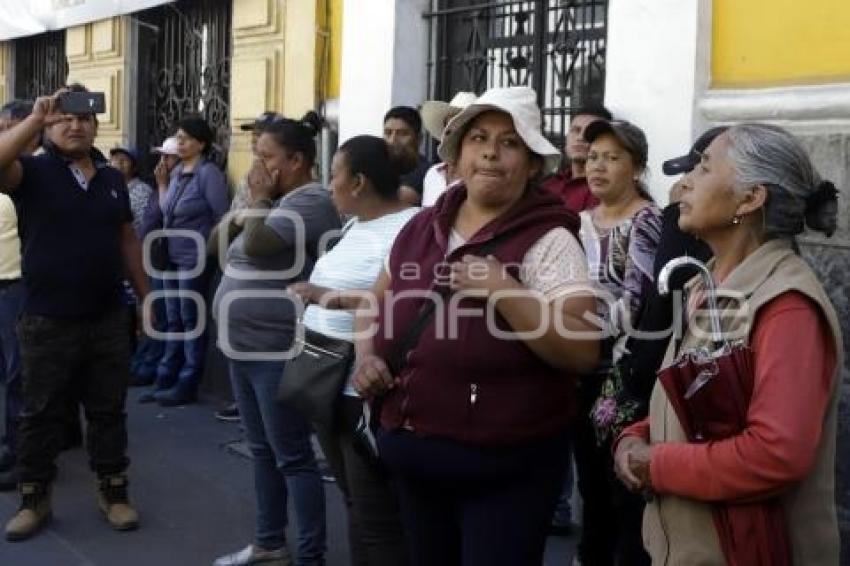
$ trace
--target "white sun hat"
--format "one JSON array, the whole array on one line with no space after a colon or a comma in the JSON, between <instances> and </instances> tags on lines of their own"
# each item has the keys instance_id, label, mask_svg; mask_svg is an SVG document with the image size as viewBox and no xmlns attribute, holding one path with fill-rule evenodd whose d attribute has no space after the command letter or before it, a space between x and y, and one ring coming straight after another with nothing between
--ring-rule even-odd
<instances>
[{"instance_id":1,"label":"white sun hat","mask_svg":"<svg viewBox=\"0 0 850 566\"><path fill-rule=\"evenodd\" d=\"M469 123L480 114L493 110L505 112L510 115L517 133L531 151L544 159L543 174L553 173L558 170L561 159L560 152L541 133L541 112L536 102L537 96L534 90L528 87L510 87L508 88L494 88L487 91L453 118L446 126L444 137L438 149L438 154L444 161L455 162L459 153L461 137Z\"/></svg>"},{"instance_id":2,"label":"white sun hat","mask_svg":"<svg viewBox=\"0 0 850 566\"><path fill-rule=\"evenodd\" d=\"M424 102L421 108L420 113L425 128L432 137L437 140L442 140L444 128L447 120L451 118L465 108L476 101L477 97L475 93L462 91L457 93L448 103L443 101L431 100Z\"/></svg>"}]
</instances>

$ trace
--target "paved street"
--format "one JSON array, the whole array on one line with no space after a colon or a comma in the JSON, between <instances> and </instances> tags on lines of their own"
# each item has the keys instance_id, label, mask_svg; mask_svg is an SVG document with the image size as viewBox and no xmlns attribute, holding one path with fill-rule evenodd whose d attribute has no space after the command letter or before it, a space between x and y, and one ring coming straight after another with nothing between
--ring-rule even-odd
<instances>
[{"instance_id":1,"label":"paved street","mask_svg":"<svg viewBox=\"0 0 850 566\"><path fill-rule=\"evenodd\" d=\"M0 566L181 566L208 565L219 555L240 548L251 540L253 520L253 493L250 461L226 448L241 437L238 425L216 422L210 405L197 405L176 409L168 409L135 403L141 390L131 390L128 405L130 434L131 494L141 513L142 528L132 533L117 533L109 529L94 503L95 483L87 465L84 450L78 449L64 453L59 460L60 472L54 488L54 520L49 529L38 537L23 543L0 542ZM329 537L328 566L348 566L345 519L340 495L334 484L327 484ZM565 566L570 564L573 539L550 538L546 566ZM0 494L0 516L3 522L17 509L17 496L12 493Z\"/></svg>"}]
</instances>

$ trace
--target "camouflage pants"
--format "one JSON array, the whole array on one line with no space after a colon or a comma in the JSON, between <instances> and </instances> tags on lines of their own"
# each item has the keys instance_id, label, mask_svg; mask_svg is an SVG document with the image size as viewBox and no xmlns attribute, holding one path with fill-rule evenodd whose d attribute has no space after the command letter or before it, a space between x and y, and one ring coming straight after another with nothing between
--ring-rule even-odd
<instances>
[{"instance_id":1,"label":"camouflage pants","mask_svg":"<svg viewBox=\"0 0 850 566\"><path fill-rule=\"evenodd\" d=\"M22 482L51 482L56 473L55 460L61 448L67 424L68 405L75 398L79 399L84 409L87 425L86 444L92 470L101 476L123 472L128 467L125 402L129 376L129 342L127 333L128 315L122 308L93 319L67 319L24 314L19 323L18 332L21 349L23 408L19 433L18 458Z\"/></svg>"}]
</instances>

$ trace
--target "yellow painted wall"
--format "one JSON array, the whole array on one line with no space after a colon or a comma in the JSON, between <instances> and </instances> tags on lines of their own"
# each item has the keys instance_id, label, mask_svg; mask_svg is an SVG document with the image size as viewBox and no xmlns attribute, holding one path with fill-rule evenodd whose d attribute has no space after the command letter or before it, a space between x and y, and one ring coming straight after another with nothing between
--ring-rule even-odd
<instances>
[{"instance_id":1,"label":"yellow painted wall","mask_svg":"<svg viewBox=\"0 0 850 566\"><path fill-rule=\"evenodd\" d=\"M815 84L850 80L850 2L845 0L715 0L713 6L712 86L716 88L731 87L758 87L793 84Z\"/></svg>"},{"instance_id":2,"label":"yellow painted wall","mask_svg":"<svg viewBox=\"0 0 850 566\"><path fill-rule=\"evenodd\" d=\"M318 6L326 0L240 0L233 3L233 48L231 68L231 117L232 133L228 167L229 177L234 184L246 173L253 158L250 149L250 134L240 129L240 125L251 122L264 110L273 110L292 118L299 118L307 111L316 107L318 100L317 60L320 17Z\"/></svg>"},{"instance_id":3,"label":"yellow painted wall","mask_svg":"<svg viewBox=\"0 0 850 566\"><path fill-rule=\"evenodd\" d=\"M11 78L10 74L11 70L11 54L13 45L11 41L0 42L0 105L10 101L11 97L11 93L8 88Z\"/></svg>"},{"instance_id":4,"label":"yellow painted wall","mask_svg":"<svg viewBox=\"0 0 850 566\"><path fill-rule=\"evenodd\" d=\"M106 99L106 113L98 115L98 134L95 145L105 153L109 148L127 143L126 134L126 113L131 110L125 107L125 89L130 88L127 82L128 64L126 39L130 22L127 16L110 18L66 29L66 51L69 67L67 83L80 82L91 90L104 92Z\"/></svg>"},{"instance_id":5,"label":"yellow painted wall","mask_svg":"<svg viewBox=\"0 0 850 566\"><path fill-rule=\"evenodd\" d=\"M340 90L341 62L342 20L343 0L317 0L317 19L319 27L319 36L317 40L316 66L317 96L318 100L338 98Z\"/></svg>"},{"instance_id":6,"label":"yellow painted wall","mask_svg":"<svg viewBox=\"0 0 850 566\"><path fill-rule=\"evenodd\" d=\"M329 60L327 61L328 68L325 89L325 93L328 99L332 99L339 98L340 94L341 61L342 45L343 0L317 0L329 6L330 13L323 21L328 33L327 39L329 43L327 56Z\"/></svg>"}]
</instances>

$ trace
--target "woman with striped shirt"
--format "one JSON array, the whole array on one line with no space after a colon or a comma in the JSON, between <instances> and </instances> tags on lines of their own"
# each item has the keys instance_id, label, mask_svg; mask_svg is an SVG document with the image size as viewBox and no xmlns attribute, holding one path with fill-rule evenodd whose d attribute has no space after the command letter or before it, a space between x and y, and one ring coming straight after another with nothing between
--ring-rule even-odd
<instances>
[{"instance_id":1,"label":"woman with striped shirt","mask_svg":"<svg viewBox=\"0 0 850 566\"><path fill-rule=\"evenodd\" d=\"M332 162L332 197L340 213L353 216L343 229L343 237L330 251L319 258L308 282L290 287L310 304L303 315L306 328L337 339L353 341L354 317L352 310L359 306L361 291L371 289L382 269L397 234L418 209L409 207L398 199L399 175L413 167L379 138L365 135L353 138L342 145ZM333 430L318 430L322 448L332 467L339 485L345 495L349 511L349 535L352 564L402 566L407 563L405 546L396 502L385 476L354 449L353 432L363 409L363 401L348 383L335 416Z\"/></svg>"}]
</instances>

